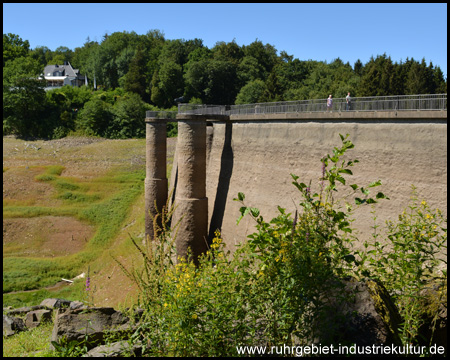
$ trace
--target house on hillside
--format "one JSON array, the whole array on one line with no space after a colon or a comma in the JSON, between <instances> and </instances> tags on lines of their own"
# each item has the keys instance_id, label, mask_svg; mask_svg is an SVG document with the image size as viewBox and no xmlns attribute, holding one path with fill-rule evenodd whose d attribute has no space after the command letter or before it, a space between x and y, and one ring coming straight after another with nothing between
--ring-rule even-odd
<instances>
[{"instance_id":1,"label":"house on hillside","mask_svg":"<svg viewBox=\"0 0 450 360\"><path fill-rule=\"evenodd\" d=\"M49 65L44 68L44 77L47 83L45 90L49 90L61 87L65 85L69 85L74 87L78 87L84 85L87 81L85 76L80 74L78 69L74 69L68 61L64 61L64 65Z\"/></svg>"}]
</instances>

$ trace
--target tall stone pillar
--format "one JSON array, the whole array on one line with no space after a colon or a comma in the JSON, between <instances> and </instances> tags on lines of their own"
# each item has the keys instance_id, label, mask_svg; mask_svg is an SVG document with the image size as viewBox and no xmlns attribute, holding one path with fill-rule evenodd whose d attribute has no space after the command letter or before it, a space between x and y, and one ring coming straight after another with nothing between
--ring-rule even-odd
<instances>
[{"instance_id":1,"label":"tall stone pillar","mask_svg":"<svg viewBox=\"0 0 450 360\"><path fill-rule=\"evenodd\" d=\"M177 114L178 126L178 138L177 149L178 157L177 161L178 167L178 177L175 201L175 211L172 222L172 226L179 222L179 227L176 240L177 255L186 259L190 248L193 259L197 264L197 257L205 252L207 248L208 210L208 200L206 196L206 117L201 115L193 115Z\"/></svg>"},{"instance_id":2,"label":"tall stone pillar","mask_svg":"<svg viewBox=\"0 0 450 360\"><path fill-rule=\"evenodd\" d=\"M146 128L146 167L145 190L145 233L147 239L147 234L152 240L154 237L154 232L153 219L156 214L161 211L166 204L168 195L168 184L166 170L166 160L167 146L166 142L167 134L167 119L145 118Z\"/></svg>"}]
</instances>

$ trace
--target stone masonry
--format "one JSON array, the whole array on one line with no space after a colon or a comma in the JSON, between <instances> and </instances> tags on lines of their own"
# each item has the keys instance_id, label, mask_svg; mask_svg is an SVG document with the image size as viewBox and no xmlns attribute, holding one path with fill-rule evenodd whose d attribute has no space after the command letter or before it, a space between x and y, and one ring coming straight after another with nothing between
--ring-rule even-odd
<instances>
[{"instance_id":1,"label":"stone masonry","mask_svg":"<svg viewBox=\"0 0 450 360\"><path fill-rule=\"evenodd\" d=\"M172 222L172 226L179 224L176 242L177 255L186 258L190 249L194 262L196 258L207 250L208 219L208 200L206 196L206 117L201 115L181 115L177 115L178 125L177 161L178 167L178 180L175 198L175 210Z\"/></svg>"},{"instance_id":2,"label":"stone masonry","mask_svg":"<svg viewBox=\"0 0 450 360\"><path fill-rule=\"evenodd\" d=\"M167 123L167 119L146 118L146 168L145 191L145 234L151 239L155 238L153 220L155 215L166 205L168 194L168 184L166 170L166 157L167 147L166 143Z\"/></svg>"}]
</instances>

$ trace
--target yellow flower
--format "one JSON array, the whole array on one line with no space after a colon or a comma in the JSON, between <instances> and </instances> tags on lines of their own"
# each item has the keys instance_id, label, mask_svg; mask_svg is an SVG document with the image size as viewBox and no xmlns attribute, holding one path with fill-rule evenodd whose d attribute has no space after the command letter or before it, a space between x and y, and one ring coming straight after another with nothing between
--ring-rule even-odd
<instances>
[{"instance_id":1,"label":"yellow flower","mask_svg":"<svg viewBox=\"0 0 450 360\"><path fill-rule=\"evenodd\" d=\"M166 303L164 303L164 307L167 307L169 305Z\"/></svg>"},{"instance_id":2,"label":"yellow flower","mask_svg":"<svg viewBox=\"0 0 450 360\"><path fill-rule=\"evenodd\" d=\"M421 203L421 205L426 206L427 205L426 201L423 200Z\"/></svg>"},{"instance_id":3,"label":"yellow flower","mask_svg":"<svg viewBox=\"0 0 450 360\"><path fill-rule=\"evenodd\" d=\"M192 319L197 319L198 318L197 314L193 314L192 317Z\"/></svg>"},{"instance_id":4,"label":"yellow flower","mask_svg":"<svg viewBox=\"0 0 450 360\"><path fill-rule=\"evenodd\" d=\"M432 216L430 214L426 214L427 219L430 219Z\"/></svg>"}]
</instances>

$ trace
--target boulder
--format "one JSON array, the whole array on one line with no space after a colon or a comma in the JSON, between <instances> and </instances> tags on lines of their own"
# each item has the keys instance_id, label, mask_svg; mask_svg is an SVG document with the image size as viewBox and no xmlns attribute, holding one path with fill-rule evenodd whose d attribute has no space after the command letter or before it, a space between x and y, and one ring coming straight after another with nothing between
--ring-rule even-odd
<instances>
[{"instance_id":1,"label":"boulder","mask_svg":"<svg viewBox=\"0 0 450 360\"><path fill-rule=\"evenodd\" d=\"M56 309L70 306L71 301L63 299L52 298L48 298L43 300L40 305L43 306L45 306L51 309Z\"/></svg>"},{"instance_id":2,"label":"boulder","mask_svg":"<svg viewBox=\"0 0 450 360\"><path fill-rule=\"evenodd\" d=\"M421 306L423 310L423 324L419 329L418 344L424 346L428 346L430 343L438 346L442 346L447 350L447 284L435 285L430 285L421 291Z\"/></svg>"},{"instance_id":3,"label":"boulder","mask_svg":"<svg viewBox=\"0 0 450 360\"><path fill-rule=\"evenodd\" d=\"M25 319L25 324L28 329L30 329L38 326L42 323L49 321L51 321L52 317L52 310L35 310L27 313Z\"/></svg>"},{"instance_id":4,"label":"boulder","mask_svg":"<svg viewBox=\"0 0 450 360\"><path fill-rule=\"evenodd\" d=\"M72 301L70 304L70 309L86 309L89 307L83 303L84 302L76 301Z\"/></svg>"},{"instance_id":5,"label":"boulder","mask_svg":"<svg viewBox=\"0 0 450 360\"><path fill-rule=\"evenodd\" d=\"M384 287L373 280L359 281L352 279L348 279L341 281L335 281L336 285L330 293L322 299L325 305L316 321L318 329L313 342L321 345L335 344L364 346L381 345L401 345L401 341L397 330L401 320L398 310Z\"/></svg>"},{"instance_id":6,"label":"boulder","mask_svg":"<svg viewBox=\"0 0 450 360\"><path fill-rule=\"evenodd\" d=\"M24 315L31 311L33 311L43 309L49 309L45 306L41 305L38 305L34 306L30 306L22 307L10 310L9 312L8 310L8 315Z\"/></svg>"},{"instance_id":7,"label":"boulder","mask_svg":"<svg viewBox=\"0 0 450 360\"><path fill-rule=\"evenodd\" d=\"M131 346L129 342L125 340L105 345L101 345L92 349L82 357L115 357L136 356L140 356L142 352L142 346L134 344Z\"/></svg>"},{"instance_id":8,"label":"boulder","mask_svg":"<svg viewBox=\"0 0 450 360\"><path fill-rule=\"evenodd\" d=\"M26 329L26 327L22 319L6 315L3 315L3 336L10 336L15 334L18 332L27 330Z\"/></svg>"},{"instance_id":9,"label":"boulder","mask_svg":"<svg viewBox=\"0 0 450 360\"><path fill-rule=\"evenodd\" d=\"M96 307L98 308L80 309L58 309L56 314L54 326L51 340L58 342L63 338L68 342L75 340L81 343L87 340L86 347L92 348L103 342L105 336L105 332L110 331L118 332L122 334L130 330L129 318L112 308Z\"/></svg>"}]
</instances>

